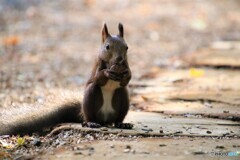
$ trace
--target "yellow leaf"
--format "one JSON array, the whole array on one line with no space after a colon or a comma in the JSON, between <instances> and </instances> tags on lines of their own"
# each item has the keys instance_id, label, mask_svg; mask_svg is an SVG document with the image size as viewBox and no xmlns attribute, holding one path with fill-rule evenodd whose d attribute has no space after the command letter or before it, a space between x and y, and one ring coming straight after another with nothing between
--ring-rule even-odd
<instances>
[{"instance_id":1,"label":"yellow leaf","mask_svg":"<svg viewBox=\"0 0 240 160\"><path fill-rule=\"evenodd\" d=\"M25 138L19 137L18 136L17 142L18 146L20 146L24 145L25 141Z\"/></svg>"},{"instance_id":2,"label":"yellow leaf","mask_svg":"<svg viewBox=\"0 0 240 160\"><path fill-rule=\"evenodd\" d=\"M202 77L204 74L204 70L202 69L190 68L189 72L190 76L195 78L198 77Z\"/></svg>"}]
</instances>

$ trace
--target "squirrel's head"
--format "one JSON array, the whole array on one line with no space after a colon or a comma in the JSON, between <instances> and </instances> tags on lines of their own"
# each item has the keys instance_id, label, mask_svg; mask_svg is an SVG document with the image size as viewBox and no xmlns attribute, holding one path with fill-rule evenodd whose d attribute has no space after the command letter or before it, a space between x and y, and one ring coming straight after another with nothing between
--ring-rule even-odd
<instances>
[{"instance_id":1,"label":"squirrel's head","mask_svg":"<svg viewBox=\"0 0 240 160\"><path fill-rule=\"evenodd\" d=\"M121 64L125 62L126 59L127 61L127 53L128 47L124 39L124 29L122 24L120 22L118 26L119 33L120 34L111 36L108 31L107 26L104 22L104 24L102 30L102 45L101 49L100 58L108 64Z\"/></svg>"}]
</instances>

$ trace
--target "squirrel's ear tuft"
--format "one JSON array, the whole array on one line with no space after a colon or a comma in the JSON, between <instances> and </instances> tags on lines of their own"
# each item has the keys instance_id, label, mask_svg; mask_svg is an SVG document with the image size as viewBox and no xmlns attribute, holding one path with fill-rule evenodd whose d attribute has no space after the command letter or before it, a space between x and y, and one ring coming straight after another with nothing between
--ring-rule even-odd
<instances>
[{"instance_id":1,"label":"squirrel's ear tuft","mask_svg":"<svg viewBox=\"0 0 240 160\"><path fill-rule=\"evenodd\" d=\"M102 29L102 42L104 42L107 38L107 37L111 35L108 33L108 29L106 23L104 23Z\"/></svg>"},{"instance_id":2,"label":"squirrel's ear tuft","mask_svg":"<svg viewBox=\"0 0 240 160\"><path fill-rule=\"evenodd\" d=\"M118 26L119 32L119 36L123 38L124 36L124 29L122 24L120 22Z\"/></svg>"}]
</instances>

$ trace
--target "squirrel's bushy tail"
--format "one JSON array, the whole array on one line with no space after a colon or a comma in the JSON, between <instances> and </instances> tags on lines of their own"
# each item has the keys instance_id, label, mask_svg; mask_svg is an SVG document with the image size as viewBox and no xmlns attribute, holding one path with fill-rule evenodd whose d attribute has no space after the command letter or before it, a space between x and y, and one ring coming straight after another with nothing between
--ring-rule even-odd
<instances>
[{"instance_id":1,"label":"squirrel's bushy tail","mask_svg":"<svg viewBox=\"0 0 240 160\"><path fill-rule=\"evenodd\" d=\"M20 135L43 131L44 128L50 127L60 123L73 122L82 122L81 113L81 104L80 97L76 97L76 95L69 95L59 96L52 99L46 103L41 105L27 106L13 107L5 108L7 107L0 108L0 135L15 135L19 134Z\"/></svg>"}]
</instances>

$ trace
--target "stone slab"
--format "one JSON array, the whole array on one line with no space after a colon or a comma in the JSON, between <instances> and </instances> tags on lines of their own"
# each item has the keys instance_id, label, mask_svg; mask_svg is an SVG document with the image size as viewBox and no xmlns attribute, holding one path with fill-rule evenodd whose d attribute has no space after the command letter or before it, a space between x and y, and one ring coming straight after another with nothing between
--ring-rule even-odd
<instances>
[{"instance_id":1,"label":"stone slab","mask_svg":"<svg viewBox=\"0 0 240 160\"><path fill-rule=\"evenodd\" d=\"M239 129L240 123L226 120L220 120L208 118L185 117L169 116L163 115L165 114L146 112L136 112L130 111L125 120L126 123L130 123L134 124L133 129L118 129L110 127L96 128L91 128L83 127L79 124L66 124L62 126L61 130L65 128L67 129L72 128L76 129L80 131L89 133L94 132L108 133L121 135L132 136L138 136L140 135L145 137L158 136L162 137L163 136L177 136L200 137L216 137L227 136L231 137L240 136L240 131ZM56 129L50 134L50 135L54 133Z\"/></svg>"},{"instance_id":2,"label":"stone slab","mask_svg":"<svg viewBox=\"0 0 240 160\"><path fill-rule=\"evenodd\" d=\"M200 139L174 138L146 138L130 141L107 141L100 140L82 144L76 146L75 148L79 148L79 150L70 150L62 147L54 150L50 153L43 153L37 157L43 159L56 160L54 159L62 160L69 159L73 160L84 159L112 159L116 160L129 159L135 160L144 159L148 160L157 159L163 159L186 160L190 160L194 159L199 160L205 159L207 160L224 159L228 159L237 160L240 155L234 156L227 156L226 153L231 152L238 152L240 148L234 146L239 146L240 140L238 139L234 139L230 140L226 139L219 140L210 138L206 139L198 138Z\"/></svg>"}]
</instances>

